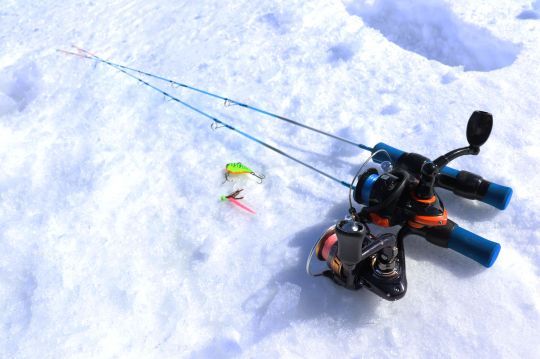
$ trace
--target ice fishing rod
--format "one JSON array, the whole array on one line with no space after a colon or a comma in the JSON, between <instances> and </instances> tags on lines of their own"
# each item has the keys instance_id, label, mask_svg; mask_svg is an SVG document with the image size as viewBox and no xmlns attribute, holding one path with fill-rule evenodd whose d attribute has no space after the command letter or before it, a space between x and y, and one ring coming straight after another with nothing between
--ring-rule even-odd
<instances>
[{"instance_id":1,"label":"ice fishing rod","mask_svg":"<svg viewBox=\"0 0 540 359\"><path fill-rule=\"evenodd\" d=\"M223 100L225 104L232 105L237 105L277 119L289 123L315 132L334 139L360 148L364 150L372 152L374 148L372 148L360 143L356 143L347 139L298 122L286 117L279 115L233 99L188 85L183 83L144 71L116 63L102 58L88 51L73 45L73 47L79 51L84 53L88 58L98 62L104 63L117 68L131 71L157 79L168 83L174 86L184 88L218 99Z\"/></svg>"},{"instance_id":2,"label":"ice fishing rod","mask_svg":"<svg viewBox=\"0 0 540 359\"><path fill-rule=\"evenodd\" d=\"M210 119L216 123L223 124L223 122L209 115L178 99L173 99L171 95L141 79L127 72L126 70L132 71L158 79L174 85L186 88L235 104L316 132L374 153L380 150L385 150L389 155L392 162L396 163L416 154L406 152L382 142L378 143L372 148L328 133L276 114L218 95L150 73L115 63L101 58L86 50L73 46L79 53L60 50L62 52L106 64L136 79L155 90ZM512 189L486 180L479 176L469 172L457 170L448 166L440 167L440 172L452 180L451 186L447 183L441 184L441 187L448 189L465 198L478 200L502 210L506 208L512 196ZM223 125L273 150L349 188L348 184L289 155L278 149L233 128ZM379 156L374 156L375 162L382 162Z\"/></svg>"},{"instance_id":3,"label":"ice fishing rod","mask_svg":"<svg viewBox=\"0 0 540 359\"><path fill-rule=\"evenodd\" d=\"M298 163L334 181L350 189L353 184L339 179L295 157L290 155L279 149L247 133L240 130L196 107L195 107L184 101L151 84L119 67L105 60L100 60L98 61L114 68L144 85L160 93L170 99L209 119L225 128L229 129L265 147ZM79 49L83 54L60 50L59 51L66 54L77 56L83 58L97 60L99 58L85 50Z\"/></svg>"}]
</instances>

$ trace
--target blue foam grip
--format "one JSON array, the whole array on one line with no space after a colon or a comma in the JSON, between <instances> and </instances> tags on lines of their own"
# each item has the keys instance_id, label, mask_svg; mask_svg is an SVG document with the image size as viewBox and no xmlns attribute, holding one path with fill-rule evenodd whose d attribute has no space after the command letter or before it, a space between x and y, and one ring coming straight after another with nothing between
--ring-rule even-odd
<instances>
[{"instance_id":1,"label":"blue foam grip","mask_svg":"<svg viewBox=\"0 0 540 359\"><path fill-rule=\"evenodd\" d=\"M488 187L487 191L484 196L480 201L502 210L506 209L512 197L513 192L512 188L494 183L490 183ZM443 174L453 177L458 177L459 171L447 166L440 171Z\"/></svg>"},{"instance_id":2,"label":"blue foam grip","mask_svg":"<svg viewBox=\"0 0 540 359\"><path fill-rule=\"evenodd\" d=\"M372 153L376 152L378 150L384 150L390 155L392 163L396 163L397 161L405 152L400 150L381 142L381 143L376 144L373 149ZM375 162L380 163L387 160L387 156L383 155L376 155L372 158Z\"/></svg>"},{"instance_id":3,"label":"blue foam grip","mask_svg":"<svg viewBox=\"0 0 540 359\"><path fill-rule=\"evenodd\" d=\"M486 267L491 267L494 263L500 251L500 244L488 240L471 232L456 225L451 233L448 243L448 248L452 249L472 259Z\"/></svg>"},{"instance_id":4,"label":"blue foam grip","mask_svg":"<svg viewBox=\"0 0 540 359\"><path fill-rule=\"evenodd\" d=\"M512 188L494 183L490 183L486 193L483 198L478 200L502 210L506 209L511 199L513 192ZM373 152L382 149L386 150L390 156L393 163L396 163L397 161L405 152L381 142L374 146ZM439 171L443 174L456 178L460 171L457 170L448 166L446 166ZM375 162L381 162L385 160L386 156L376 156L373 158Z\"/></svg>"},{"instance_id":5,"label":"blue foam grip","mask_svg":"<svg viewBox=\"0 0 540 359\"><path fill-rule=\"evenodd\" d=\"M482 199L482 201L495 207L501 210L506 209L511 199L513 192L512 188L500 185L491 182L486 193Z\"/></svg>"}]
</instances>

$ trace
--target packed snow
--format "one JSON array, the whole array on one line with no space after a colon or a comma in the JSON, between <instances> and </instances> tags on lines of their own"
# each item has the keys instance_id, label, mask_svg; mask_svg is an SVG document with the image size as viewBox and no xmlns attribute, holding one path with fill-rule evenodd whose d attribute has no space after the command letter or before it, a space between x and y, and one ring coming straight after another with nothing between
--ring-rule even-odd
<instances>
[{"instance_id":1,"label":"packed snow","mask_svg":"<svg viewBox=\"0 0 540 359\"><path fill-rule=\"evenodd\" d=\"M0 358L392 358L538 358L540 347L536 334L540 326L539 218L540 118L538 114L540 86L540 1L393 0L189 1L115 1L3 0L0 13ZM451 165L515 189L510 205L505 211L440 190L451 219L470 230L503 246L496 264L489 270L456 252L433 245L418 237L406 238L408 293L398 302L385 301L364 289L353 293L325 279L309 277L304 270L307 254L322 232L348 213L348 189L227 129L210 129L211 121L161 95L111 67L55 51L70 50L73 43L108 59L230 97L369 146L382 142L433 158L466 144L465 127L473 110L489 111L495 116L492 134L479 155L460 158ZM370 153L251 111L146 77L149 82L232 125L340 179L350 181ZM241 162L266 176L262 184L247 176L223 184L225 163ZM243 203L258 212L254 216L219 198L243 187Z\"/></svg>"}]
</instances>

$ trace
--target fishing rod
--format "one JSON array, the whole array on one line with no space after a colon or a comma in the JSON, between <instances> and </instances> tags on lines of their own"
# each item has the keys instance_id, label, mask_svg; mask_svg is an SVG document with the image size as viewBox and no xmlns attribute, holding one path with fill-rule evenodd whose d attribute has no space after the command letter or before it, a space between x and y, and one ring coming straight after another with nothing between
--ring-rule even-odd
<instances>
[{"instance_id":1,"label":"fishing rod","mask_svg":"<svg viewBox=\"0 0 540 359\"><path fill-rule=\"evenodd\" d=\"M129 69L100 58L80 48L78 53L66 53L106 64L158 92L168 98L210 119L213 124L218 124L262 145L312 170L349 188L349 215L326 231L314 245L306 264L308 274L327 277L337 284L351 290L356 290L364 287L386 300L396 300L403 297L407 289L407 281L405 267L404 238L410 235L420 236L436 246L451 249L487 267L491 267L498 256L501 246L461 227L448 218L448 213L436 189L444 188L463 198L479 200L500 209L505 209L512 195L512 189L490 182L471 172L456 170L447 166L452 160L465 155L478 155L481 147L489 138L493 124L493 117L489 112L475 111L469 119L466 133L468 146L455 149L433 160L417 153L408 153L381 142L372 148L362 148L373 153L358 171L350 184L312 166L258 139L187 103L131 73ZM313 274L310 268L311 260L314 255L320 260L327 263L328 269L318 274ZM375 235L367 224L386 228L400 226L397 236L392 232ZM223 197L233 203L240 198L238 191ZM363 207L357 212L353 205L352 198ZM367 166L371 160L380 166Z\"/></svg>"},{"instance_id":2,"label":"fishing rod","mask_svg":"<svg viewBox=\"0 0 540 359\"><path fill-rule=\"evenodd\" d=\"M286 122L315 132L334 139L360 148L364 150L372 152L374 149L363 144L354 142L345 138L329 133L282 116L233 99L226 97L179 82L157 75L144 71L116 63L102 58L88 51L73 45L74 48L83 53L89 58L95 61L107 64L114 67L135 72L144 75L163 81L175 86L184 88L218 99L223 100L225 104L236 105Z\"/></svg>"},{"instance_id":3,"label":"fishing rod","mask_svg":"<svg viewBox=\"0 0 540 359\"><path fill-rule=\"evenodd\" d=\"M330 179L350 189L353 184L339 179L293 156L288 154L281 150L251 135L236 128L231 125L184 101L151 84L119 67L110 62L101 59L100 62L112 67L137 81L142 84L160 93L170 99L211 120L213 124L216 123L241 135L269 149L294 161ZM62 50L58 50L64 53L88 59L94 59L98 57L86 51L81 49L85 54L79 54Z\"/></svg>"},{"instance_id":4,"label":"fishing rod","mask_svg":"<svg viewBox=\"0 0 540 359\"><path fill-rule=\"evenodd\" d=\"M382 142L377 143L373 148L366 146L303 124L279 115L212 93L160 76L109 61L79 47L72 45L79 53L62 50L57 50L70 55L73 55L105 64L125 73L134 78L134 76L125 70L132 71L158 79L169 83L175 85L186 88L232 103L299 126L338 140L372 152L373 154L380 150L386 151L390 158L392 163L396 163L403 160L408 156L413 154L394 147ZM456 185L456 189L452 188L444 187L463 197L478 200L502 210L508 206L513 193L512 188L488 181L477 175L466 171L461 171L448 166L443 166L440 170L441 173L451 178L452 183ZM333 180L343 184L343 181L339 180L288 155L284 155L305 166ZM380 163L387 160L387 156L374 156L374 161ZM213 117L205 114L204 116L208 117L214 121ZM155 90L155 86L145 83ZM142 79L135 77L142 82L145 82ZM162 92L161 88L156 90ZM170 98L169 94L164 95ZM221 123L215 120L214 123Z\"/></svg>"}]
</instances>

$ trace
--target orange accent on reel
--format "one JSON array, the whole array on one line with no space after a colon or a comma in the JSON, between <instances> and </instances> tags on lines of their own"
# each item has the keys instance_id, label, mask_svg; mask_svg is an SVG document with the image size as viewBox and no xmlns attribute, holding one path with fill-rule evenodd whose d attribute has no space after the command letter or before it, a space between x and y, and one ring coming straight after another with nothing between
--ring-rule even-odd
<instances>
[{"instance_id":1,"label":"orange accent on reel","mask_svg":"<svg viewBox=\"0 0 540 359\"><path fill-rule=\"evenodd\" d=\"M369 214L371 221L377 225L384 227L390 227L390 222L388 218L386 218L382 217L375 213L371 213Z\"/></svg>"},{"instance_id":2,"label":"orange accent on reel","mask_svg":"<svg viewBox=\"0 0 540 359\"><path fill-rule=\"evenodd\" d=\"M415 216L414 219L408 222L409 226L416 228L421 228L424 226L428 226L432 227L439 226L443 226L447 224L447 211L448 210L444 209L443 214L439 216Z\"/></svg>"},{"instance_id":3,"label":"orange accent on reel","mask_svg":"<svg viewBox=\"0 0 540 359\"><path fill-rule=\"evenodd\" d=\"M411 220L407 222L408 225L413 228L419 229L424 227L424 225L416 223Z\"/></svg>"},{"instance_id":4,"label":"orange accent on reel","mask_svg":"<svg viewBox=\"0 0 540 359\"><path fill-rule=\"evenodd\" d=\"M411 197L416 201L422 203L428 204L435 203L437 197L433 196L429 199L421 199L417 197L414 193L413 191L411 194Z\"/></svg>"}]
</instances>

